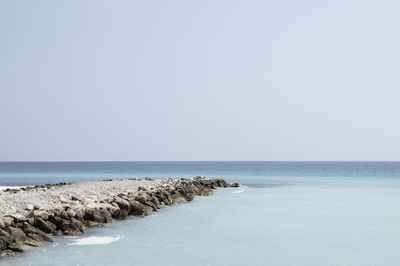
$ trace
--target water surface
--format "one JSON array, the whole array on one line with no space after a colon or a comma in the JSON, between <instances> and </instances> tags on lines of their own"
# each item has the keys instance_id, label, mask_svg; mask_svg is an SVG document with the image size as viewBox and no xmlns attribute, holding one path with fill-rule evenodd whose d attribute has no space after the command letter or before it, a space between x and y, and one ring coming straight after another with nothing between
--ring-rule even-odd
<instances>
[{"instance_id":1,"label":"water surface","mask_svg":"<svg viewBox=\"0 0 400 266\"><path fill-rule=\"evenodd\" d=\"M0 163L0 185L22 185L100 179L114 177L148 176L153 178L204 175L215 178L222 177L231 182L237 182L246 185L240 188L220 189L211 197L198 197L192 202L167 208L144 219L136 218L110 224L100 228L88 229L85 235L77 237L59 237L56 241L13 258L2 259L0 265L202 265L400 265L398 250L400 243L400 163L396 162L115 162L80 163L60 162L54 163Z\"/></svg>"}]
</instances>

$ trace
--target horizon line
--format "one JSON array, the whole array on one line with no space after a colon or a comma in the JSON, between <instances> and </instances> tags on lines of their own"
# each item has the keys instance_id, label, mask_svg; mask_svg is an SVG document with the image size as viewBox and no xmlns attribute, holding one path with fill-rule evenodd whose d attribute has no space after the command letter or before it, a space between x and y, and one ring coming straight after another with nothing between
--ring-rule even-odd
<instances>
[{"instance_id":1,"label":"horizon line","mask_svg":"<svg viewBox=\"0 0 400 266\"><path fill-rule=\"evenodd\" d=\"M75 163L76 162L134 162L400 162L400 160L136 160L80 160L0 160L0 163L16 162L25 163L23 162L30 163L53 162L67 162L65 163L71 162Z\"/></svg>"}]
</instances>

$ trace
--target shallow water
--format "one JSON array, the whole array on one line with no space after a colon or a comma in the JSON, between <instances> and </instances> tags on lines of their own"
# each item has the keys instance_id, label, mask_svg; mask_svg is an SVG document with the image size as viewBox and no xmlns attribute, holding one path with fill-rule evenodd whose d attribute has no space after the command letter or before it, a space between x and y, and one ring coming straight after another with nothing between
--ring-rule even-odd
<instances>
[{"instance_id":1,"label":"shallow water","mask_svg":"<svg viewBox=\"0 0 400 266\"><path fill-rule=\"evenodd\" d=\"M398 250L400 243L400 163L285 163L264 163L221 163L226 168L225 172L213 162L207 170L207 163L203 163L202 168L211 177L227 177L228 181L237 181L247 185L239 188L220 189L209 197L198 197L190 203L168 207L143 219L135 218L106 225L100 228L88 229L85 235L77 237L58 237L55 242L14 257L0 260L0 265L207 265L400 265ZM172 163L171 170L165 174L172 177L174 172L184 176L184 170L174 169L177 163ZM153 169L145 175L154 177L164 169ZM198 170L185 165L188 175Z\"/></svg>"}]
</instances>

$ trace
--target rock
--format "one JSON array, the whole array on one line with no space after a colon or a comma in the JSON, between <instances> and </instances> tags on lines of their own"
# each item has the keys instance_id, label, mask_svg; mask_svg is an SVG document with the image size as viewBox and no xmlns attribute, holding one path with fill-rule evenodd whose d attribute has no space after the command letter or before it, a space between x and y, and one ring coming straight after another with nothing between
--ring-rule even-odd
<instances>
[{"instance_id":1,"label":"rock","mask_svg":"<svg viewBox=\"0 0 400 266\"><path fill-rule=\"evenodd\" d=\"M39 229L33 226L29 225L25 227L24 226L23 230L27 236L37 241L42 241L53 242L53 240L45 233Z\"/></svg>"},{"instance_id":2,"label":"rock","mask_svg":"<svg viewBox=\"0 0 400 266\"><path fill-rule=\"evenodd\" d=\"M36 247L41 246L41 243L40 242L30 238L27 238L27 240L25 240L24 244L30 246Z\"/></svg>"},{"instance_id":3,"label":"rock","mask_svg":"<svg viewBox=\"0 0 400 266\"><path fill-rule=\"evenodd\" d=\"M47 233L52 233L56 231L57 226L52 223L53 222L48 221L44 221L44 220L40 218L36 218L34 221L34 226L38 228L44 232Z\"/></svg>"},{"instance_id":4,"label":"rock","mask_svg":"<svg viewBox=\"0 0 400 266\"><path fill-rule=\"evenodd\" d=\"M171 193L171 197L173 202L177 204L179 204L187 202L187 200L177 191L173 191L173 193Z\"/></svg>"},{"instance_id":5,"label":"rock","mask_svg":"<svg viewBox=\"0 0 400 266\"><path fill-rule=\"evenodd\" d=\"M77 213L75 210L71 209L70 208L67 212L68 217L71 218L75 217Z\"/></svg>"},{"instance_id":6,"label":"rock","mask_svg":"<svg viewBox=\"0 0 400 266\"><path fill-rule=\"evenodd\" d=\"M83 234L86 228L86 226L80 221L74 218L71 218L68 229L64 232L63 233L67 235L79 235Z\"/></svg>"},{"instance_id":7,"label":"rock","mask_svg":"<svg viewBox=\"0 0 400 266\"><path fill-rule=\"evenodd\" d=\"M123 199L119 197L117 197L111 202L115 202L121 210L124 210L129 213L130 209L130 203L126 200Z\"/></svg>"},{"instance_id":8,"label":"rock","mask_svg":"<svg viewBox=\"0 0 400 266\"><path fill-rule=\"evenodd\" d=\"M142 217L146 216L152 212L152 208L149 206L145 205L138 201L131 201L130 204L130 213L128 213L135 216L139 216Z\"/></svg>"},{"instance_id":9,"label":"rock","mask_svg":"<svg viewBox=\"0 0 400 266\"><path fill-rule=\"evenodd\" d=\"M24 214L20 213L17 213L5 216L4 218L10 217L13 218L13 222L16 223L21 223L29 221L27 220L29 219L25 216L29 216L29 212L25 212Z\"/></svg>"},{"instance_id":10,"label":"rock","mask_svg":"<svg viewBox=\"0 0 400 266\"><path fill-rule=\"evenodd\" d=\"M81 235L84 231L86 228L81 221L78 220L74 218L70 218L66 219L62 212L60 215L64 218L62 218L58 216L52 216L49 218L51 222L55 224L56 225L58 230L63 231L61 232L65 235Z\"/></svg>"},{"instance_id":11,"label":"rock","mask_svg":"<svg viewBox=\"0 0 400 266\"><path fill-rule=\"evenodd\" d=\"M8 232L5 231L0 229L0 240L5 243L7 244L11 244L13 241L13 239Z\"/></svg>"},{"instance_id":12,"label":"rock","mask_svg":"<svg viewBox=\"0 0 400 266\"><path fill-rule=\"evenodd\" d=\"M97 222L91 221L86 221L86 226L89 227L96 227L102 224Z\"/></svg>"},{"instance_id":13,"label":"rock","mask_svg":"<svg viewBox=\"0 0 400 266\"><path fill-rule=\"evenodd\" d=\"M102 211L99 209L87 209L85 212L84 219L90 221L99 222L97 223L102 223L106 220L104 215L104 211ZM111 217L111 214L110 215Z\"/></svg>"},{"instance_id":14,"label":"rock","mask_svg":"<svg viewBox=\"0 0 400 266\"><path fill-rule=\"evenodd\" d=\"M53 242L53 240L46 234L42 234L44 235L40 234L28 233L25 235L30 238L40 242L43 241L49 242Z\"/></svg>"},{"instance_id":15,"label":"rock","mask_svg":"<svg viewBox=\"0 0 400 266\"><path fill-rule=\"evenodd\" d=\"M3 240L0 238L0 258L1 256L1 250L6 250L7 246L8 243L7 243Z\"/></svg>"},{"instance_id":16,"label":"rock","mask_svg":"<svg viewBox=\"0 0 400 266\"><path fill-rule=\"evenodd\" d=\"M2 228L13 225L14 221L14 218L7 216L6 217L2 217L2 221L4 225L4 227Z\"/></svg>"},{"instance_id":17,"label":"rock","mask_svg":"<svg viewBox=\"0 0 400 266\"><path fill-rule=\"evenodd\" d=\"M30 250L31 248L23 243L14 243L10 245L9 244L8 248L13 251L18 252L22 252Z\"/></svg>"},{"instance_id":18,"label":"rock","mask_svg":"<svg viewBox=\"0 0 400 266\"><path fill-rule=\"evenodd\" d=\"M54 236L58 236L62 235L62 232L59 230L55 231L53 233Z\"/></svg>"},{"instance_id":19,"label":"rock","mask_svg":"<svg viewBox=\"0 0 400 266\"><path fill-rule=\"evenodd\" d=\"M34 210L33 213L30 214L30 216L36 218L40 218L44 220L47 220L49 216L49 213L47 211L43 210Z\"/></svg>"},{"instance_id":20,"label":"rock","mask_svg":"<svg viewBox=\"0 0 400 266\"><path fill-rule=\"evenodd\" d=\"M70 203L70 199L62 195L60 196L59 197L59 202L64 203L65 204Z\"/></svg>"},{"instance_id":21,"label":"rock","mask_svg":"<svg viewBox=\"0 0 400 266\"><path fill-rule=\"evenodd\" d=\"M6 256L15 256L18 254L16 252L9 250L4 250L4 254L1 255Z\"/></svg>"},{"instance_id":22,"label":"rock","mask_svg":"<svg viewBox=\"0 0 400 266\"><path fill-rule=\"evenodd\" d=\"M83 198L79 196L76 196L72 195L71 198L71 200L76 201L83 201Z\"/></svg>"},{"instance_id":23,"label":"rock","mask_svg":"<svg viewBox=\"0 0 400 266\"><path fill-rule=\"evenodd\" d=\"M118 218L122 220L127 219L129 214L126 210L120 210L119 216Z\"/></svg>"},{"instance_id":24,"label":"rock","mask_svg":"<svg viewBox=\"0 0 400 266\"><path fill-rule=\"evenodd\" d=\"M13 240L13 242L17 243L22 242L26 240L26 235L20 228L10 227L5 227L4 230L5 231L8 233Z\"/></svg>"}]
</instances>

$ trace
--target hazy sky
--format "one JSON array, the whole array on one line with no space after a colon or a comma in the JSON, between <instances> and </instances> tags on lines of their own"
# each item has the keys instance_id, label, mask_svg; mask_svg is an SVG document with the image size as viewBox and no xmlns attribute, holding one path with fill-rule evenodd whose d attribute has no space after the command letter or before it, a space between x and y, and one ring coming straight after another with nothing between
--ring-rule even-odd
<instances>
[{"instance_id":1,"label":"hazy sky","mask_svg":"<svg viewBox=\"0 0 400 266\"><path fill-rule=\"evenodd\" d=\"M2 0L0 4L0 160L400 160L400 1L339 0L323 1L276 0L268 1L217 1L81 1L36 1Z\"/></svg>"}]
</instances>

